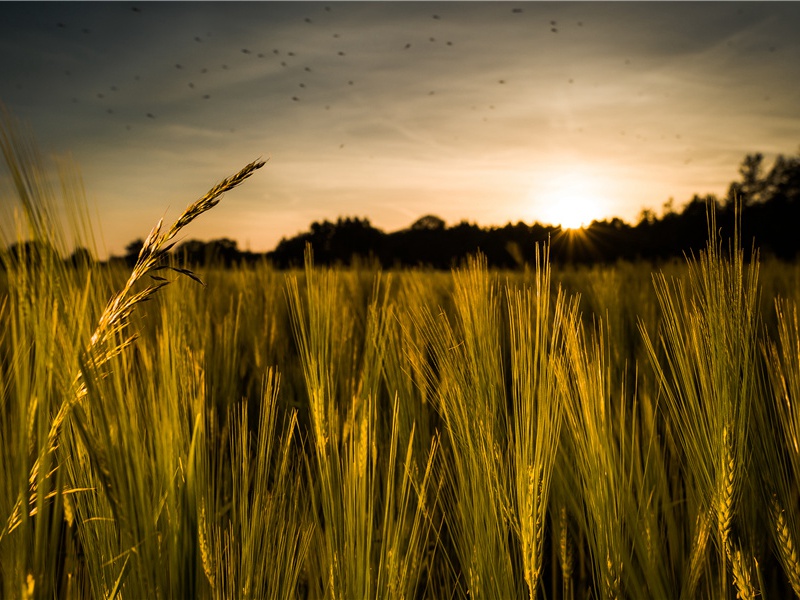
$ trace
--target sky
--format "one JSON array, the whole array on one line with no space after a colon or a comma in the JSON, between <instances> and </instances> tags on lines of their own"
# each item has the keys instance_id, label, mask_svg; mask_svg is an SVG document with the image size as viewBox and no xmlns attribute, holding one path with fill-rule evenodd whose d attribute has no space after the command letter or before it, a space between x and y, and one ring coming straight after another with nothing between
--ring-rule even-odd
<instances>
[{"instance_id":1,"label":"sky","mask_svg":"<svg viewBox=\"0 0 800 600\"><path fill-rule=\"evenodd\" d=\"M746 153L762 152L769 164L777 154L797 155L800 141L800 2L179 2L0 2L0 101L31 130L44 156L72 160L78 166L102 240L99 254L121 254L128 243L146 235L159 218L172 219L217 182L260 156L268 164L189 227L182 239L235 238L240 248L261 252L323 220L347 216L365 218L385 232L406 228L423 215L434 214L452 225L464 220L486 227L520 221L572 225L615 216L634 224L645 207L659 214L670 197L678 209L695 194L724 196Z\"/></svg>"}]
</instances>

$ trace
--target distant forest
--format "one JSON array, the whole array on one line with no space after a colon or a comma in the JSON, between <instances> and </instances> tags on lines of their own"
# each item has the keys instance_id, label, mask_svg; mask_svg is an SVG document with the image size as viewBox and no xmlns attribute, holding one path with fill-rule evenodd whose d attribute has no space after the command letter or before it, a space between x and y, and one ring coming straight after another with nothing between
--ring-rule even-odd
<instances>
[{"instance_id":1,"label":"distant forest","mask_svg":"<svg viewBox=\"0 0 800 600\"><path fill-rule=\"evenodd\" d=\"M769 170L765 167L762 153L746 155L739 169L740 180L730 184L726 197L696 195L679 211L671 200L665 204L661 216L650 210L642 210L638 224L632 225L617 218L594 222L579 232L563 231L558 227L520 222L499 227L483 228L466 220L450 227L436 215L423 216L407 228L388 233L373 227L367 218L348 217L312 223L309 230L294 237L282 239L272 252L258 253L240 250L234 240L218 239L207 242L190 239L172 250L179 262L188 266L215 264L226 266L267 261L280 269L302 266L305 246L311 244L316 265L378 264L385 268L422 266L443 269L459 265L466 257L479 251L485 255L491 267L512 268L535 261L536 245L550 241L550 261L556 264L612 263L621 260L665 261L704 249L708 236L707 209L715 208L717 224L725 236L733 235L736 203L741 207L741 244L747 251L754 244L763 256L791 260L797 259L800 248L800 156L786 157L779 155ZM129 243L124 256L108 259L133 264L143 243L142 239ZM67 260L78 263L92 260L88 250L79 247ZM31 255L21 244L7 249L12 255Z\"/></svg>"}]
</instances>

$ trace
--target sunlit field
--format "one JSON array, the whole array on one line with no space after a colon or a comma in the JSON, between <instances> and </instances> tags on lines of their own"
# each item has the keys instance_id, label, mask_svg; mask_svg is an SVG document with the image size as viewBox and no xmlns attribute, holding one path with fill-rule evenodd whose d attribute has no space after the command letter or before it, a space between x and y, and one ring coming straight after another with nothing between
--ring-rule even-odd
<instances>
[{"instance_id":1,"label":"sunlit field","mask_svg":"<svg viewBox=\"0 0 800 600\"><path fill-rule=\"evenodd\" d=\"M16 188L17 226L4 228L4 244L31 239L28 255L3 254L0 275L0 596L4 598L732 598L800 596L800 446L800 325L800 270L796 265L765 261L741 249L735 230L718 233L711 211L706 251L668 266L622 263L610 267L550 269L546 247L539 248L538 261L512 273L490 270L479 255L451 272L315 267L310 250L303 270L281 272L263 264L248 268L183 270L167 254L172 240L196 218L212 219L221 194L259 176L260 162L252 163L189 206L179 220L153 229L134 267L66 264L61 258L75 240L91 245L77 187L53 193L35 155L14 136L5 136L2 149ZM76 218L55 219L62 209Z\"/></svg>"}]
</instances>

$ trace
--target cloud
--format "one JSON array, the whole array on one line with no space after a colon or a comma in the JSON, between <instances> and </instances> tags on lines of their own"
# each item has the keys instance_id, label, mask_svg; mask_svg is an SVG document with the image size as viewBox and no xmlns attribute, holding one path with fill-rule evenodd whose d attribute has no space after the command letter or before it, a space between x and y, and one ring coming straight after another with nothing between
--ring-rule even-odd
<instances>
[{"instance_id":1,"label":"cloud","mask_svg":"<svg viewBox=\"0 0 800 600\"><path fill-rule=\"evenodd\" d=\"M213 237L213 224L224 223L229 237L238 221L256 249L265 249L314 220L348 214L367 216L387 230L406 225L421 214L438 211L448 220L470 219L487 224L520 218L536 182L564 167L599 172L620 216L633 218L643 205L710 191L722 193L746 151L794 152L800 130L796 109L800 87L791 67L800 61L796 36L800 7L797 3L527 3L519 14L503 3L332 3L330 12L318 3L145 3L138 13L120 3L0 4L0 75L7 104L32 124L44 148L60 153L72 152L83 169L90 196L97 199L114 252L166 210L180 209L198 193L259 155L273 156L267 167L240 189L218 219L197 229Z\"/></svg>"}]
</instances>

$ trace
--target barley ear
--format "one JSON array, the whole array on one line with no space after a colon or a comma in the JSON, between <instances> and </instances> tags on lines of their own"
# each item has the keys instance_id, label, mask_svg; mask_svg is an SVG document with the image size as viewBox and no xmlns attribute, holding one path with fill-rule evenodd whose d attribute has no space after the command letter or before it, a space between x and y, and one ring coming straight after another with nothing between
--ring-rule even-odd
<instances>
[{"instance_id":1,"label":"barley ear","mask_svg":"<svg viewBox=\"0 0 800 600\"><path fill-rule=\"evenodd\" d=\"M557 532L556 536L558 540L558 560L561 568L563 581L562 590L563 597L567 599L572 597L573 556L572 544L569 535L567 511L566 506L561 506L559 511L557 519L553 519Z\"/></svg>"},{"instance_id":2,"label":"barley ear","mask_svg":"<svg viewBox=\"0 0 800 600\"><path fill-rule=\"evenodd\" d=\"M778 552L785 573L796 596L800 597L800 561L795 543L783 510L780 506L776 497L773 495L770 505L770 514L777 539Z\"/></svg>"},{"instance_id":3,"label":"barley ear","mask_svg":"<svg viewBox=\"0 0 800 600\"><path fill-rule=\"evenodd\" d=\"M215 569L212 560L212 556L208 542L207 523L205 507L205 503L202 502L198 523L198 541L200 549L201 560L203 571L212 589L215 587Z\"/></svg>"},{"instance_id":4,"label":"barley ear","mask_svg":"<svg viewBox=\"0 0 800 600\"><path fill-rule=\"evenodd\" d=\"M736 548L732 553L731 559L734 583L737 589L737 597L741 600L755 600L757 593L755 588L751 580L751 570L740 548Z\"/></svg>"},{"instance_id":5,"label":"barley ear","mask_svg":"<svg viewBox=\"0 0 800 600\"><path fill-rule=\"evenodd\" d=\"M128 326L130 316L137 305L148 299L169 282L159 281L134 294L133 287L148 274L166 268L197 278L186 270L165 266L161 264L172 246L170 242L180 230L202 214L218 204L223 194L235 188L267 162L257 158L234 175L223 180L212 188L202 197L188 206L166 233L162 233L162 219L158 222L147 237L125 286L112 297L106 306L83 354L82 362L87 365L91 364L94 372L102 375L102 367L114 356L120 352L134 340L136 336L119 337ZM74 378L71 392L66 395L51 423L47 440L47 450L50 454L56 449L61 428L70 410L88 394L81 369ZM21 522L20 515L23 499L19 498L0 536L14 530ZM36 459L30 471L29 482L31 496L36 493L38 475L40 467L40 458Z\"/></svg>"},{"instance_id":6,"label":"barley ear","mask_svg":"<svg viewBox=\"0 0 800 600\"><path fill-rule=\"evenodd\" d=\"M717 478L718 482L716 504L717 526L723 551L731 558L730 533L734 509L734 496L736 489L736 462L734 458L732 444L727 427L723 427L722 451L723 453L720 473Z\"/></svg>"},{"instance_id":7,"label":"barley ear","mask_svg":"<svg viewBox=\"0 0 800 600\"><path fill-rule=\"evenodd\" d=\"M694 598L702 571L703 563L706 557L706 550L711 529L711 521L709 513L700 513L697 518L695 530L696 530L695 538L690 551L688 575L684 588L683 597Z\"/></svg>"}]
</instances>

